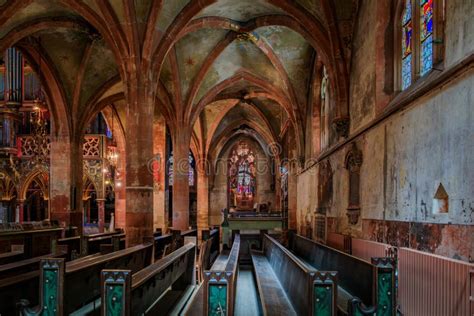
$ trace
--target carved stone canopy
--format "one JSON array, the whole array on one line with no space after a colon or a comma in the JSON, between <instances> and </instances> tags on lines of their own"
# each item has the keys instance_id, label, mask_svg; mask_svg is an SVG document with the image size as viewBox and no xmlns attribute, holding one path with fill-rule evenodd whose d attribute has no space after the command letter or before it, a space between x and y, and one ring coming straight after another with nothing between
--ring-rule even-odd
<instances>
[{"instance_id":1,"label":"carved stone canopy","mask_svg":"<svg viewBox=\"0 0 474 316\"><path fill-rule=\"evenodd\" d=\"M350 120L349 117L337 117L339 118L335 118L332 123L334 128L335 129L338 136L339 137L347 138L349 135Z\"/></svg>"},{"instance_id":2,"label":"carved stone canopy","mask_svg":"<svg viewBox=\"0 0 474 316\"><path fill-rule=\"evenodd\" d=\"M357 147L355 142L351 144L351 149L347 152L345 160L345 167L351 172L359 172L360 168L361 165L363 161L363 157L362 153Z\"/></svg>"}]
</instances>

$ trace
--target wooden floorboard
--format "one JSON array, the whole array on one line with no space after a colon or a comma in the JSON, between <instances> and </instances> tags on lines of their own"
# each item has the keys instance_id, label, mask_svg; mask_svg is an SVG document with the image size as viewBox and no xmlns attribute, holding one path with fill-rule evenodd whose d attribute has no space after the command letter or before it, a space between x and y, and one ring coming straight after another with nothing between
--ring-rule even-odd
<instances>
[{"instance_id":1,"label":"wooden floorboard","mask_svg":"<svg viewBox=\"0 0 474 316\"><path fill-rule=\"evenodd\" d=\"M262 315L262 310L261 312L256 282L255 281L251 270L241 269L239 271L237 284L236 291L235 312L235 316Z\"/></svg>"}]
</instances>

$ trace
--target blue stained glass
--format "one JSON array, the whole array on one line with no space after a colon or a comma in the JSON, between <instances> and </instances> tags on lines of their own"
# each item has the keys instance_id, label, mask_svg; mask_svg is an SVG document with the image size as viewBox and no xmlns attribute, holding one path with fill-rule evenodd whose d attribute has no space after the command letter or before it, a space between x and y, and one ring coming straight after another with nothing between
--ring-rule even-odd
<instances>
[{"instance_id":1,"label":"blue stained glass","mask_svg":"<svg viewBox=\"0 0 474 316\"><path fill-rule=\"evenodd\" d=\"M403 58L408 55L411 54L412 50L411 48L412 44L412 35L413 33L411 20L410 22L406 24L403 28L402 49L402 56Z\"/></svg>"},{"instance_id":2,"label":"blue stained glass","mask_svg":"<svg viewBox=\"0 0 474 316\"><path fill-rule=\"evenodd\" d=\"M403 15L402 23L403 25L405 24L411 19L412 15L411 4L411 0L406 0L405 7Z\"/></svg>"},{"instance_id":3,"label":"blue stained glass","mask_svg":"<svg viewBox=\"0 0 474 316\"><path fill-rule=\"evenodd\" d=\"M413 56L409 55L403 59L402 62L402 88L403 90L410 86L412 80L411 75L411 65L412 57Z\"/></svg>"},{"instance_id":4,"label":"blue stained glass","mask_svg":"<svg viewBox=\"0 0 474 316\"><path fill-rule=\"evenodd\" d=\"M422 43L421 56L421 68L420 72L422 76L428 72L432 69L433 61L433 50L432 37L430 36Z\"/></svg>"},{"instance_id":5,"label":"blue stained glass","mask_svg":"<svg viewBox=\"0 0 474 316\"><path fill-rule=\"evenodd\" d=\"M420 20L421 33L420 31L421 50L421 54L420 59L421 63L420 70L421 77L432 69L433 61L433 36L432 38L433 30L433 0L422 0L420 3L420 11L421 15Z\"/></svg>"},{"instance_id":6,"label":"blue stained glass","mask_svg":"<svg viewBox=\"0 0 474 316\"><path fill-rule=\"evenodd\" d=\"M420 10L421 14L421 41L422 41L432 34L433 30L433 6L432 0L424 0L426 1L422 1Z\"/></svg>"},{"instance_id":7,"label":"blue stained glass","mask_svg":"<svg viewBox=\"0 0 474 316\"><path fill-rule=\"evenodd\" d=\"M0 100L3 100L4 98L4 89L5 91L4 82L4 76L3 72L0 71Z\"/></svg>"}]
</instances>

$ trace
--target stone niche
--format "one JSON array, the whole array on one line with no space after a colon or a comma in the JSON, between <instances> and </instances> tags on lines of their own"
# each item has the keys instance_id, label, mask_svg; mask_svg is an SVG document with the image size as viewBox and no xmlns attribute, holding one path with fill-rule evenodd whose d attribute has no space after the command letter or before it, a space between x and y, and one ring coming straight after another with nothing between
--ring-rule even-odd
<instances>
[{"instance_id":1,"label":"stone niche","mask_svg":"<svg viewBox=\"0 0 474 316\"><path fill-rule=\"evenodd\" d=\"M432 209L432 213L433 215L440 214L444 214L449 212L449 196L444 187L440 182L433 198Z\"/></svg>"},{"instance_id":2,"label":"stone niche","mask_svg":"<svg viewBox=\"0 0 474 316\"><path fill-rule=\"evenodd\" d=\"M347 152L345 162L345 167L348 171L348 176L349 190L348 201L347 214L348 220L351 225L355 225L358 223L361 211L360 210L360 168L362 164L362 153L357 147L355 143L352 143L351 149Z\"/></svg>"}]
</instances>

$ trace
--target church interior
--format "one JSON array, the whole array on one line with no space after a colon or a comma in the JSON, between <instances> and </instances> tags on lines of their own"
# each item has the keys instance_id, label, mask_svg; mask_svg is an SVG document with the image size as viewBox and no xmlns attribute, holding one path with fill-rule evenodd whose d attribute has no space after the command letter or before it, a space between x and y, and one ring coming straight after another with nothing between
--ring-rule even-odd
<instances>
[{"instance_id":1,"label":"church interior","mask_svg":"<svg viewBox=\"0 0 474 316\"><path fill-rule=\"evenodd\" d=\"M281 315L474 316L474 0L0 0L0 315Z\"/></svg>"}]
</instances>

